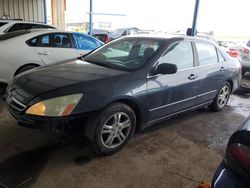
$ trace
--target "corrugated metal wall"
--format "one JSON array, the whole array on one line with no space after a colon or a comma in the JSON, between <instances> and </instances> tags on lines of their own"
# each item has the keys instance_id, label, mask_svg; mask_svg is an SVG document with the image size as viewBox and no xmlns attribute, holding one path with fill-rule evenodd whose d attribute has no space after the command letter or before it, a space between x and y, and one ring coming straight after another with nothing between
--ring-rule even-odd
<instances>
[{"instance_id":1,"label":"corrugated metal wall","mask_svg":"<svg viewBox=\"0 0 250 188\"><path fill-rule=\"evenodd\" d=\"M52 18L52 25L59 29L65 29L66 24L65 23L65 12L64 12L66 9L66 1L64 0L51 0L51 4Z\"/></svg>"},{"instance_id":2,"label":"corrugated metal wall","mask_svg":"<svg viewBox=\"0 0 250 188\"><path fill-rule=\"evenodd\" d=\"M2 16L9 17L12 19L22 19L28 21L45 22L45 1L43 0L0 0L0 18L4 17Z\"/></svg>"}]
</instances>

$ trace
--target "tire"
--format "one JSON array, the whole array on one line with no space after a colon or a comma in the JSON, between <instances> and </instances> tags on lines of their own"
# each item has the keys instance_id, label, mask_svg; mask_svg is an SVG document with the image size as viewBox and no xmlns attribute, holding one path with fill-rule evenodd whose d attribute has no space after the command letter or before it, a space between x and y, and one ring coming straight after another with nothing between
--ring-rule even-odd
<instances>
[{"instance_id":1,"label":"tire","mask_svg":"<svg viewBox=\"0 0 250 188\"><path fill-rule=\"evenodd\" d=\"M229 82L226 81L220 89L215 98L214 99L213 103L209 106L210 111L217 112L222 110L226 105L228 101L232 90L231 91L231 87L229 83Z\"/></svg>"},{"instance_id":2,"label":"tire","mask_svg":"<svg viewBox=\"0 0 250 188\"><path fill-rule=\"evenodd\" d=\"M27 65L25 66L24 66L18 70L15 74L15 76L19 74L34 68L38 67L38 65Z\"/></svg>"},{"instance_id":3,"label":"tire","mask_svg":"<svg viewBox=\"0 0 250 188\"><path fill-rule=\"evenodd\" d=\"M134 112L131 107L125 104L121 103L113 103L105 108L97 114L97 116L90 117L85 127L85 135L91 142L94 150L97 154L102 155L111 155L115 153L124 147L133 135L135 131L136 125L136 117Z\"/></svg>"},{"instance_id":4,"label":"tire","mask_svg":"<svg viewBox=\"0 0 250 188\"><path fill-rule=\"evenodd\" d=\"M243 71L242 69L242 76L244 76L247 71Z\"/></svg>"},{"instance_id":5,"label":"tire","mask_svg":"<svg viewBox=\"0 0 250 188\"><path fill-rule=\"evenodd\" d=\"M7 84L6 85L4 84L0 84L0 95L5 94L6 90Z\"/></svg>"}]
</instances>

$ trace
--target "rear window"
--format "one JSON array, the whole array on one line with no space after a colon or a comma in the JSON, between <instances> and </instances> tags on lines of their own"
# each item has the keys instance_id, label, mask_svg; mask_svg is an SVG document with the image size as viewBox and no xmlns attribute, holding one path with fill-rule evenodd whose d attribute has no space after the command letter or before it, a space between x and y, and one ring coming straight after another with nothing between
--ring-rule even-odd
<instances>
[{"instance_id":1,"label":"rear window","mask_svg":"<svg viewBox=\"0 0 250 188\"><path fill-rule=\"evenodd\" d=\"M0 27L1 27L9 22L0 22Z\"/></svg>"},{"instance_id":2,"label":"rear window","mask_svg":"<svg viewBox=\"0 0 250 188\"><path fill-rule=\"evenodd\" d=\"M11 28L9 28L7 32L11 32L21 30L34 29L45 28L49 28L54 29L54 27L47 25L38 24L22 23L16 23L18 24L14 24Z\"/></svg>"},{"instance_id":3,"label":"rear window","mask_svg":"<svg viewBox=\"0 0 250 188\"><path fill-rule=\"evenodd\" d=\"M29 33L31 32L29 31L15 31L17 32L8 33L0 35L0 41L1 41L13 38L19 36Z\"/></svg>"}]
</instances>

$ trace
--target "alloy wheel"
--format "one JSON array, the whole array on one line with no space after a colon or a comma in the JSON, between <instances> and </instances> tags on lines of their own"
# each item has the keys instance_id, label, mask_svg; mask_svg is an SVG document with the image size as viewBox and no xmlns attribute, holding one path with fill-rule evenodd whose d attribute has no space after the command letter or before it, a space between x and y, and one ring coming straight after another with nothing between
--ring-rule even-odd
<instances>
[{"instance_id":1,"label":"alloy wheel","mask_svg":"<svg viewBox=\"0 0 250 188\"><path fill-rule=\"evenodd\" d=\"M131 121L130 116L123 112L121 112L113 114L111 117L110 116L103 126L101 132L101 142L105 147L110 148L115 148L119 146L128 138L131 128Z\"/></svg>"},{"instance_id":2,"label":"alloy wheel","mask_svg":"<svg viewBox=\"0 0 250 188\"><path fill-rule=\"evenodd\" d=\"M220 91L217 101L218 106L221 108L223 108L226 104L229 98L230 94L230 89L226 84Z\"/></svg>"}]
</instances>

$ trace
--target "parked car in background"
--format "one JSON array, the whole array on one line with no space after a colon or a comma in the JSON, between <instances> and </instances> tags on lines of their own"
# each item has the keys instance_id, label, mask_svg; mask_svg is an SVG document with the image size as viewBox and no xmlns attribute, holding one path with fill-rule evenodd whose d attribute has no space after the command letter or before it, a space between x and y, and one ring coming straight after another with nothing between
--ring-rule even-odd
<instances>
[{"instance_id":1,"label":"parked car in background","mask_svg":"<svg viewBox=\"0 0 250 188\"><path fill-rule=\"evenodd\" d=\"M230 138L227 147L225 156L214 175L212 183L212 188L248 188L250 181L250 118L248 118L233 134Z\"/></svg>"},{"instance_id":2,"label":"parked car in background","mask_svg":"<svg viewBox=\"0 0 250 188\"><path fill-rule=\"evenodd\" d=\"M246 44L241 46L238 48L239 54L239 61L241 62L242 66L242 74L243 76L246 72L250 72L250 39Z\"/></svg>"},{"instance_id":3,"label":"parked car in background","mask_svg":"<svg viewBox=\"0 0 250 188\"><path fill-rule=\"evenodd\" d=\"M113 40L123 36L131 35L135 34L140 31L139 29L135 27L130 27L132 28L121 28L110 31L98 30L95 29L93 33L93 36L97 38L103 42L106 43Z\"/></svg>"},{"instance_id":4,"label":"parked car in background","mask_svg":"<svg viewBox=\"0 0 250 188\"><path fill-rule=\"evenodd\" d=\"M113 40L123 36L132 35L137 32L139 31L139 29L135 27L132 27L128 28L120 28L116 29L111 32L109 32L110 41L111 40Z\"/></svg>"},{"instance_id":5,"label":"parked car in background","mask_svg":"<svg viewBox=\"0 0 250 188\"><path fill-rule=\"evenodd\" d=\"M21 30L36 29L48 28L49 29L56 29L56 28L50 25L42 23L36 22L31 22L19 20L18 20L0 19L0 35L6 33L8 33Z\"/></svg>"},{"instance_id":6,"label":"parked car in background","mask_svg":"<svg viewBox=\"0 0 250 188\"><path fill-rule=\"evenodd\" d=\"M93 34L92 36L96 38L104 43L106 43L110 42L110 38L109 38L108 34Z\"/></svg>"},{"instance_id":7,"label":"parked car in background","mask_svg":"<svg viewBox=\"0 0 250 188\"><path fill-rule=\"evenodd\" d=\"M17 120L19 125L30 128L45 129L57 132L71 130L80 125L84 126L84 134L91 142L96 152L103 155L110 155L123 148L133 135L136 129L142 129L175 115L188 111L208 106L211 111L220 111L225 107L229 99L230 94L238 88L240 79L240 66L232 61L228 54L221 50L218 45L210 41L194 37L177 36L141 35L134 35L120 38L101 47L80 59L73 61L67 61L57 64L38 68L17 76L12 80L7 89L6 101L10 112Z\"/></svg>"},{"instance_id":8,"label":"parked car in background","mask_svg":"<svg viewBox=\"0 0 250 188\"><path fill-rule=\"evenodd\" d=\"M73 59L83 55L97 48L103 44L102 42L95 38L88 35L83 34L74 32L66 32L66 31L42 29L43 30L25 30L8 33L1 35L0 36L0 83L8 83L11 78L20 73L29 69L39 66L54 63L65 60Z\"/></svg>"}]
</instances>

